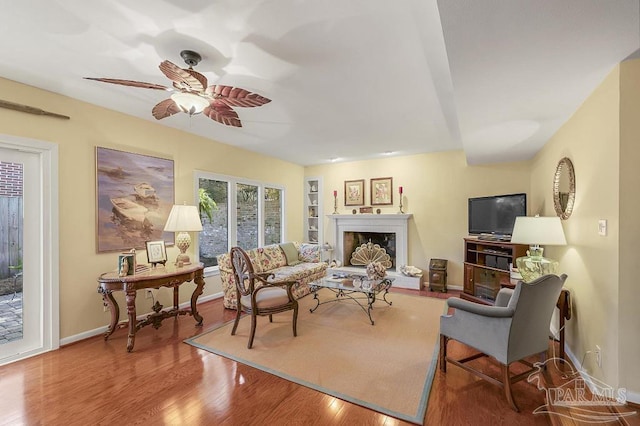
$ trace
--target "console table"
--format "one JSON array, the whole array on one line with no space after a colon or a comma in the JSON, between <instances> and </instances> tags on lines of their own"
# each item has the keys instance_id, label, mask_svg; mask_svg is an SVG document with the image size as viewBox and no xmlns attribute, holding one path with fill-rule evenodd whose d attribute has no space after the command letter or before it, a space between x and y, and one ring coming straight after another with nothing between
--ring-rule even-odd
<instances>
[{"instance_id":1,"label":"console table","mask_svg":"<svg viewBox=\"0 0 640 426\"><path fill-rule=\"evenodd\" d=\"M119 307L113 296L112 291L125 291L128 319L128 332L127 351L131 352L134 346L136 331L145 326L152 325L155 329L159 328L163 319L188 314L194 317L197 326L202 326L203 317L197 312L197 299L203 292L204 282L203 275L204 265L199 263L178 267L174 265L160 266L141 273L120 277L117 271L104 273L98 277L98 292L102 294L104 303L108 306L111 314L111 321L107 331L104 335L105 341L115 330L119 320ZM162 287L168 287L173 288L173 309L162 311L163 306L157 300L152 308L154 312L142 320L136 321L136 307L135 302L137 290ZM191 304L190 309L179 310L178 305L178 290L181 283L192 281L197 285L191 297Z\"/></svg>"}]
</instances>

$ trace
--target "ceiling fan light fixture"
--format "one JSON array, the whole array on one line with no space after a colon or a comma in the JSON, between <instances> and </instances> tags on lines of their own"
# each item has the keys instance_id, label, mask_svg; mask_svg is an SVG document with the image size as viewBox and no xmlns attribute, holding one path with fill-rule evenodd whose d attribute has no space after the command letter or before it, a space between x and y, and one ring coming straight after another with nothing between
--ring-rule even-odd
<instances>
[{"instance_id":1,"label":"ceiling fan light fixture","mask_svg":"<svg viewBox=\"0 0 640 426\"><path fill-rule=\"evenodd\" d=\"M190 115L198 114L202 112L209 104L208 100L202 97L192 93L182 92L176 92L171 95L171 98L180 109L182 111Z\"/></svg>"}]
</instances>

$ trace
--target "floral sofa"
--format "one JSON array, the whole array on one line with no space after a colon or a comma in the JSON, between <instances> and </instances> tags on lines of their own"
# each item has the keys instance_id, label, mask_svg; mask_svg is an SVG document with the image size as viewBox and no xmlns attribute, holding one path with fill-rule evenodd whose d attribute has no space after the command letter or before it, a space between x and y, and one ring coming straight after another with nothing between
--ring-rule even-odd
<instances>
[{"instance_id":1,"label":"floral sofa","mask_svg":"<svg viewBox=\"0 0 640 426\"><path fill-rule=\"evenodd\" d=\"M299 298L311 293L308 284L326 275L327 264L321 261L319 245L292 242L297 251L299 264L289 265L292 261L288 262L285 253L279 244L274 244L259 248L246 251L256 273L272 273L276 276L270 280L278 281L295 280L299 282L292 287L294 297ZM229 253L224 253L217 257L224 296L223 303L226 308L236 310L236 294L235 283Z\"/></svg>"}]
</instances>

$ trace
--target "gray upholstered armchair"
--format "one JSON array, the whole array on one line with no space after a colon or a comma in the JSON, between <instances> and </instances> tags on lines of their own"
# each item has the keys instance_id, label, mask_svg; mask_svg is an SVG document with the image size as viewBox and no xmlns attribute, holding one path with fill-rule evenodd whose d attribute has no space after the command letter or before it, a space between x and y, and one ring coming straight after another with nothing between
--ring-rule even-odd
<instances>
[{"instance_id":1,"label":"gray upholstered armchair","mask_svg":"<svg viewBox=\"0 0 640 426\"><path fill-rule=\"evenodd\" d=\"M455 308L454 315L442 315L440 326L440 355L439 360L441 370L446 373L446 362L456 365L492 383L502 386L505 390L506 397L514 411L519 411L514 401L511 391L512 384L527 377L532 370L512 377L509 370L510 364L517 361L534 367L523 359L539 353L545 358L549 347L549 327L553 311L561 291L566 276L546 275L529 283L518 282L515 289L500 289L494 306L488 306L456 298L448 299L449 308ZM465 363L483 356L491 356L501 364L503 377L500 381L470 367ZM474 348L482 353L456 360L447 357L447 343L451 338Z\"/></svg>"}]
</instances>

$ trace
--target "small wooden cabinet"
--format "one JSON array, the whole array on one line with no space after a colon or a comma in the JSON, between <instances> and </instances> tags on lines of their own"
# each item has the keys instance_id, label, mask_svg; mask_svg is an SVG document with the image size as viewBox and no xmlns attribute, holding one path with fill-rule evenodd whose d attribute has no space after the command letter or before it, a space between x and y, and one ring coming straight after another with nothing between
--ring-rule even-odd
<instances>
[{"instance_id":1,"label":"small wooden cabinet","mask_svg":"<svg viewBox=\"0 0 640 426\"><path fill-rule=\"evenodd\" d=\"M514 287L510 278L510 268L517 258L525 255L528 248L528 245L516 244L500 241L481 240L477 238L465 238L464 243L465 247L464 258L464 280L462 298L486 304L493 304L499 290L503 287Z\"/></svg>"}]
</instances>

